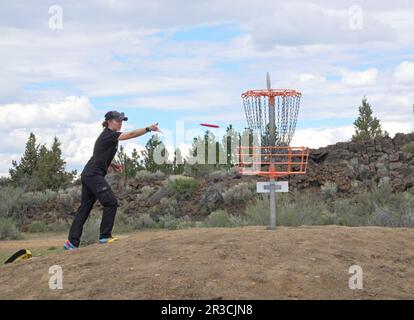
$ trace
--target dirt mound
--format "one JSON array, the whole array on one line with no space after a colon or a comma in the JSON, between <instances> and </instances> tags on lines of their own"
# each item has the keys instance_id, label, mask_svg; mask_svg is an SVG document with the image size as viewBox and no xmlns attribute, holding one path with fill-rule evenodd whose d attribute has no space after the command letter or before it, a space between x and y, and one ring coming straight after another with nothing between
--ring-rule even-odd
<instances>
[{"instance_id":1,"label":"dirt mound","mask_svg":"<svg viewBox=\"0 0 414 320\"><path fill-rule=\"evenodd\" d=\"M249 227L229 229L221 228L201 228L173 231L159 230L142 232L130 235L117 242L107 245L96 245L83 248L77 252L60 252L9 265L0 266L0 299L167 299L355 299L414 298L414 230L371 227L350 228L334 226L318 227L280 228L276 231L268 231L261 227ZM351 276L348 272L351 265L361 265L363 272L363 290L349 290L348 281ZM63 269L63 290L49 290L49 268L53 265L60 265Z\"/></svg>"}]
</instances>

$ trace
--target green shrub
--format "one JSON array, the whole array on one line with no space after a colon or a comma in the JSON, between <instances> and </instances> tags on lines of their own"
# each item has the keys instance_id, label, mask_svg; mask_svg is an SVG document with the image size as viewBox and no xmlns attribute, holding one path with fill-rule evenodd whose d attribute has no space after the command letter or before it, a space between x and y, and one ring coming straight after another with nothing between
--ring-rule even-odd
<instances>
[{"instance_id":1,"label":"green shrub","mask_svg":"<svg viewBox=\"0 0 414 320\"><path fill-rule=\"evenodd\" d=\"M371 191L362 193L358 195L353 199L340 199L334 202L334 214L336 218L336 222L341 225L352 226L366 226L370 225L396 227L410 227L414 226L414 196L408 192L393 193L391 184L386 181L377 187L374 187Z\"/></svg>"},{"instance_id":2,"label":"green shrub","mask_svg":"<svg viewBox=\"0 0 414 320\"><path fill-rule=\"evenodd\" d=\"M47 203L56 197L56 192L49 190L44 191L40 192L23 192L23 189L18 187L4 187L0 189L0 217L11 217L19 222L23 216L30 210L36 209L40 209Z\"/></svg>"},{"instance_id":3,"label":"green shrub","mask_svg":"<svg viewBox=\"0 0 414 320\"><path fill-rule=\"evenodd\" d=\"M327 182L325 182L325 184L321 186L321 192L324 198L327 199L333 199L336 197L337 193L337 184L333 182L329 181Z\"/></svg>"},{"instance_id":4,"label":"green shrub","mask_svg":"<svg viewBox=\"0 0 414 320\"><path fill-rule=\"evenodd\" d=\"M16 187L7 186L0 188L0 217L12 217L16 219L19 219L23 212L22 212L20 200L24 192L22 188Z\"/></svg>"},{"instance_id":5,"label":"green shrub","mask_svg":"<svg viewBox=\"0 0 414 320\"><path fill-rule=\"evenodd\" d=\"M179 216L178 208L178 204L176 199L172 198L162 198L158 207L158 211L160 215L166 215Z\"/></svg>"},{"instance_id":6,"label":"green shrub","mask_svg":"<svg viewBox=\"0 0 414 320\"><path fill-rule=\"evenodd\" d=\"M100 219L99 219L95 217L90 217L87 221L84 226L82 235L81 239L81 243L84 247L85 246L97 243L97 242L99 238L100 230Z\"/></svg>"},{"instance_id":7,"label":"green shrub","mask_svg":"<svg viewBox=\"0 0 414 320\"><path fill-rule=\"evenodd\" d=\"M146 200L155 192L155 188L149 186L145 186L140 189L140 193L137 196L137 200L141 201L145 201Z\"/></svg>"},{"instance_id":8,"label":"green shrub","mask_svg":"<svg viewBox=\"0 0 414 320\"><path fill-rule=\"evenodd\" d=\"M58 195L57 193L58 203L58 207L59 211L66 212L70 212L74 210L75 205L79 203L81 199L81 191L80 187L73 187L71 188L66 189L62 190L59 190Z\"/></svg>"},{"instance_id":9,"label":"green shrub","mask_svg":"<svg viewBox=\"0 0 414 320\"><path fill-rule=\"evenodd\" d=\"M160 180L164 178L165 176L165 174L164 173L160 171L156 171L155 173L145 170L141 170L136 173L135 178L136 179L142 182L150 182Z\"/></svg>"},{"instance_id":10,"label":"green shrub","mask_svg":"<svg viewBox=\"0 0 414 320\"><path fill-rule=\"evenodd\" d=\"M46 189L46 190L42 192L44 193L47 199L47 201L50 201L56 198L58 193L55 191L54 190Z\"/></svg>"},{"instance_id":11,"label":"green shrub","mask_svg":"<svg viewBox=\"0 0 414 320\"><path fill-rule=\"evenodd\" d=\"M46 228L47 232L65 232L69 231L71 224L72 223L68 221L63 219L58 219L54 222L46 225Z\"/></svg>"},{"instance_id":12,"label":"green shrub","mask_svg":"<svg viewBox=\"0 0 414 320\"><path fill-rule=\"evenodd\" d=\"M13 219L9 218L0 218L0 240L17 240L22 238L21 234L18 228L16 223Z\"/></svg>"},{"instance_id":13,"label":"green shrub","mask_svg":"<svg viewBox=\"0 0 414 320\"><path fill-rule=\"evenodd\" d=\"M279 225L289 226L312 225L334 224L334 215L330 212L327 204L320 198L316 195L313 195L309 193L298 193L286 194L278 193L276 196L276 224ZM250 225L269 225L270 219L270 207L269 196L265 195L246 207L246 223Z\"/></svg>"},{"instance_id":14,"label":"green shrub","mask_svg":"<svg viewBox=\"0 0 414 320\"><path fill-rule=\"evenodd\" d=\"M192 227L196 224L186 217L178 218L177 218L171 215L164 215L166 216L161 216L157 224L156 225L157 228L160 228L172 230L188 228Z\"/></svg>"},{"instance_id":15,"label":"green shrub","mask_svg":"<svg viewBox=\"0 0 414 320\"><path fill-rule=\"evenodd\" d=\"M404 149L402 150L408 153L413 154L414 154L414 141L412 141L404 145L402 149Z\"/></svg>"},{"instance_id":16,"label":"green shrub","mask_svg":"<svg viewBox=\"0 0 414 320\"><path fill-rule=\"evenodd\" d=\"M140 214L137 216L132 216L130 217L126 215L121 213L116 216L115 228L117 232L130 232L143 229L156 227L156 224L149 214Z\"/></svg>"},{"instance_id":17,"label":"green shrub","mask_svg":"<svg viewBox=\"0 0 414 320\"><path fill-rule=\"evenodd\" d=\"M22 195L21 199L21 203L22 203L24 208L39 208L41 207L50 200L49 198L50 194L45 192L27 192Z\"/></svg>"},{"instance_id":18,"label":"green shrub","mask_svg":"<svg viewBox=\"0 0 414 320\"><path fill-rule=\"evenodd\" d=\"M202 178L208 176L211 172L216 171L216 166L212 164L207 164L195 163L193 164L187 163L184 164L184 168L183 170L185 175L197 178Z\"/></svg>"},{"instance_id":19,"label":"green shrub","mask_svg":"<svg viewBox=\"0 0 414 320\"><path fill-rule=\"evenodd\" d=\"M171 176L168 184L168 188L170 192L174 195L174 197L180 200L185 199L187 199L198 189L199 185L199 181L196 180L192 178L180 176L178 177L175 176L174 178L172 177Z\"/></svg>"},{"instance_id":20,"label":"green shrub","mask_svg":"<svg viewBox=\"0 0 414 320\"><path fill-rule=\"evenodd\" d=\"M70 227L70 223L67 221L62 219L58 219L52 223L47 224L41 221L32 221L27 230L30 233L54 232L61 232L68 231Z\"/></svg>"},{"instance_id":21,"label":"green shrub","mask_svg":"<svg viewBox=\"0 0 414 320\"><path fill-rule=\"evenodd\" d=\"M278 197L277 199L281 199L282 201L277 200L276 202L278 206L277 211L277 216L278 224L288 226L313 225L318 225L335 224L334 215L330 212L328 204L316 194L312 194L309 192L296 193L288 194L282 197Z\"/></svg>"},{"instance_id":22,"label":"green shrub","mask_svg":"<svg viewBox=\"0 0 414 320\"><path fill-rule=\"evenodd\" d=\"M240 217L236 217L230 214L228 214L226 210L218 210L211 213L204 222L203 225L205 227L236 227L241 226L244 224Z\"/></svg>"},{"instance_id":23,"label":"green shrub","mask_svg":"<svg viewBox=\"0 0 414 320\"><path fill-rule=\"evenodd\" d=\"M226 191L223 194L223 198L226 204L237 204L242 202L246 202L250 200L254 197L255 197L256 193L253 187L253 185L249 185L248 183L244 182L242 182L230 188Z\"/></svg>"},{"instance_id":24,"label":"green shrub","mask_svg":"<svg viewBox=\"0 0 414 320\"><path fill-rule=\"evenodd\" d=\"M33 233L38 233L45 232L47 231L47 227L46 224L40 221L33 221L28 227L28 232Z\"/></svg>"},{"instance_id":25,"label":"green shrub","mask_svg":"<svg viewBox=\"0 0 414 320\"><path fill-rule=\"evenodd\" d=\"M268 197L264 197L263 199L259 198L255 201L247 205L245 212L246 218L246 223L250 225L269 225L269 218L270 220L269 214L270 206Z\"/></svg>"},{"instance_id":26,"label":"green shrub","mask_svg":"<svg viewBox=\"0 0 414 320\"><path fill-rule=\"evenodd\" d=\"M149 214L144 214L137 217L137 218L133 220L133 225L135 230L150 228L154 228L156 225L156 224Z\"/></svg>"},{"instance_id":27,"label":"green shrub","mask_svg":"<svg viewBox=\"0 0 414 320\"><path fill-rule=\"evenodd\" d=\"M163 215L165 216L161 216L159 222L157 223L157 227L159 228L163 228L173 230L178 229L180 225L180 219L178 219L172 215Z\"/></svg>"},{"instance_id":28,"label":"green shrub","mask_svg":"<svg viewBox=\"0 0 414 320\"><path fill-rule=\"evenodd\" d=\"M231 176L232 173L228 170L217 170L210 173L209 172L209 176L210 178L222 180L230 176Z\"/></svg>"}]
</instances>

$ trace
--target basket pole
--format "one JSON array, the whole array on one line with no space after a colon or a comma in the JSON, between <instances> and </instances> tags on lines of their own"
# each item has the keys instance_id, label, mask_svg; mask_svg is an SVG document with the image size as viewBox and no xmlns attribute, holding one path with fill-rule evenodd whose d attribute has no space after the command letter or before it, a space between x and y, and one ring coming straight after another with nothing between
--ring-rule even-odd
<instances>
[{"instance_id":1,"label":"basket pole","mask_svg":"<svg viewBox=\"0 0 414 320\"><path fill-rule=\"evenodd\" d=\"M270 202L270 224L268 228L268 230L275 230L276 228L276 200L275 183L275 179L272 177L270 180L270 188L269 192Z\"/></svg>"},{"instance_id":2,"label":"basket pole","mask_svg":"<svg viewBox=\"0 0 414 320\"><path fill-rule=\"evenodd\" d=\"M269 143L270 151L270 157L271 161L270 168L275 170L273 162L275 162L274 155L274 147L276 143L276 138L275 115L275 97L269 96L269 131L270 139ZM276 210L275 203L276 199L275 184L275 178L271 175L270 182L269 198L270 206L270 224L268 229L272 230L276 229ZM267 73L267 89L270 93L271 89L271 82L269 73Z\"/></svg>"}]
</instances>

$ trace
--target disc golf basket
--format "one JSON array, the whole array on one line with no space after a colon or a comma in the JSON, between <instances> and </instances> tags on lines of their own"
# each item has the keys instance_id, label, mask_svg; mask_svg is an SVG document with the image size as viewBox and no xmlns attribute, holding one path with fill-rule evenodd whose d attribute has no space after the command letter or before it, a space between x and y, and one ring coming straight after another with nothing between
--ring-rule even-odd
<instances>
[{"instance_id":1,"label":"disc golf basket","mask_svg":"<svg viewBox=\"0 0 414 320\"><path fill-rule=\"evenodd\" d=\"M247 175L255 175L268 178L270 183L266 186L270 196L270 224L269 229L276 229L275 192L281 187L274 181L281 177L306 173L308 161L309 151L308 147L291 147L290 143L295 131L300 104L301 93L295 90L281 89L271 89L270 77L267 73L267 90L249 90L242 94L244 109L248 126L258 136L259 144L251 146L240 146L238 154L239 162L238 166L241 173Z\"/></svg>"}]
</instances>

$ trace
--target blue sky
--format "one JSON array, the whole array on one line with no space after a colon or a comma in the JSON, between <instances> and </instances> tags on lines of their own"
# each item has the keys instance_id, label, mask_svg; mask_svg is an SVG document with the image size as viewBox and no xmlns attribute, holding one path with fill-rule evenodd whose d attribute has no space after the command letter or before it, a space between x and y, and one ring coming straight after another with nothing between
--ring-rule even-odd
<instances>
[{"instance_id":1,"label":"blue sky","mask_svg":"<svg viewBox=\"0 0 414 320\"><path fill-rule=\"evenodd\" d=\"M414 4L406 1L324 1L247 1L130 1L103 0L75 4L70 1L58 1L62 15L50 10L50 1L18 1L0 4L0 60L3 76L0 80L0 121L5 141L1 147L0 175L6 175L12 159L19 159L29 132L34 131L41 143L49 143L55 134L61 139L69 169L81 169L91 154L94 142L101 129L100 123L105 112L112 109L123 111L130 117L125 130L141 127L157 122L173 136L168 142L173 149L177 122L184 122L185 130L200 129L199 122L213 122L225 127L231 123L240 130L246 126L240 94L246 90L264 88L266 72L270 72L274 88L298 89L303 95L296 133L292 144L318 147L350 139L361 98L366 95L384 128L392 134L413 131L414 77ZM148 136L123 143L127 150L143 147ZM61 18L62 28L54 29L55 18ZM190 138L181 145L188 146Z\"/></svg>"}]
</instances>

